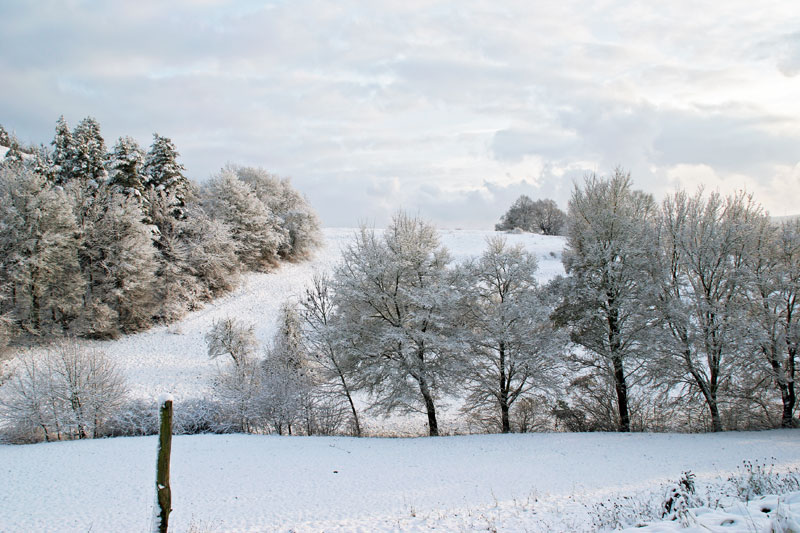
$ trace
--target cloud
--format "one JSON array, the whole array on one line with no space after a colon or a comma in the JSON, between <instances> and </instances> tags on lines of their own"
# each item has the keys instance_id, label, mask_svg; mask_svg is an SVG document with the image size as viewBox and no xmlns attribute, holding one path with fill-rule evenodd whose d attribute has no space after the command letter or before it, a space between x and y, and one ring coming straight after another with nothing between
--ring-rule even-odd
<instances>
[{"instance_id":1,"label":"cloud","mask_svg":"<svg viewBox=\"0 0 800 533\"><path fill-rule=\"evenodd\" d=\"M155 130L174 139L192 178L202 180L228 162L262 166L291 178L311 199L327 224L350 225L367 218L383 224L397 207L416 210L446 226L491 227L519 194L553 198L564 207L574 180L589 172L608 173L618 164L631 170L637 187L659 194L686 171L682 184L741 176L773 210L782 206L779 179L797 164L800 116L800 39L797 32L800 15L788 2L773 0L757 11L748 0L734 0L700 10L688 0L659 5L613 1L591 4L575 0L556 3L400 0L368 3L346 0L247 1L111 2L0 2L0 77L3 81L0 120L26 142L49 142L57 117L63 113L73 125L89 114L99 119L109 145L120 135L132 135L146 146Z\"/></svg>"}]
</instances>

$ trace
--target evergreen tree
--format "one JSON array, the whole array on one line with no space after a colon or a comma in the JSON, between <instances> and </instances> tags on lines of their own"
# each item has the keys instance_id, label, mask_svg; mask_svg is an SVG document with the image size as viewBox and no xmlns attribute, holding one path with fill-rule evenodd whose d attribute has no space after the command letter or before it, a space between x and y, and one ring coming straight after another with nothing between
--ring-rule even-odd
<instances>
[{"instance_id":1,"label":"evergreen tree","mask_svg":"<svg viewBox=\"0 0 800 533\"><path fill-rule=\"evenodd\" d=\"M134 139L127 137L120 137L109 155L108 161L109 183L111 187L130 196L140 198L145 188L145 177L144 173L145 153Z\"/></svg>"},{"instance_id":2,"label":"evergreen tree","mask_svg":"<svg viewBox=\"0 0 800 533\"><path fill-rule=\"evenodd\" d=\"M73 151L72 167L73 177L78 179L84 188L95 190L105 183L108 175L105 164L107 155L105 143L100 131L100 126L96 119L87 116L76 127L72 136L74 153Z\"/></svg>"},{"instance_id":3,"label":"evergreen tree","mask_svg":"<svg viewBox=\"0 0 800 533\"><path fill-rule=\"evenodd\" d=\"M189 183L184 174L185 167L178 162L178 153L171 139L159 135L155 132L153 142L150 149L146 155L144 166L144 171L146 175L146 186L173 195L176 201L174 216L183 216L182 209L185 204L189 190Z\"/></svg>"},{"instance_id":4,"label":"evergreen tree","mask_svg":"<svg viewBox=\"0 0 800 533\"><path fill-rule=\"evenodd\" d=\"M10 141L10 137L8 133L2 125L0 125L0 146L3 147L10 147L11 143Z\"/></svg>"},{"instance_id":5,"label":"evergreen tree","mask_svg":"<svg viewBox=\"0 0 800 533\"><path fill-rule=\"evenodd\" d=\"M63 115L59 117L56 126L55 136L52 143L54 148L53 153L53 161L55 177L55 182L61 186L71 181L74 176L74 169L76 154L75 142L66 120Z\"/></svg>"}]
</instances>

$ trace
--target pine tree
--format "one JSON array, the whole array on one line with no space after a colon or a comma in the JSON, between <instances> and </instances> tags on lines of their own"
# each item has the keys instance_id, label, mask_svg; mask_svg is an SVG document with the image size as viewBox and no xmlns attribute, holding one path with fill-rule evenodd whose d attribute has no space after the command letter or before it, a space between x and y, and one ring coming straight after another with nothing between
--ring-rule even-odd
<instances>
[{"instance_id":1,"label":"pine tree","mask_svg":"<svg viewBox=\"0 0 800 533\"><path fill-rule=\"evenodd\" d=\"M108 163L109 179L109 185L113 188L130 196L141 197L144 190L146 177L144 173L145 153L134 139L127 137L120 137L109 155Z\"/></svg>"},{"instance_id":2,"label":"pine tree","mask_svg":"<svg viewBox=\"0 0 800 533\"><path fill-rule=\"evenodd\" d=\"M154 133L154 139L150 149L146 155L144 166L144 171L147 177L145 183L147 187L174 195L177 203L174 209L174 216L183 216L182 209L185 204L190 187L187 179L184 174L185 167L178 162L178 153L171 139Z\"/></svg>"},{"instance_id":3,"label":"pine tree","mask_svg":"<svg viewBox=\"0 0 800 533\"><path fill-rule=\"evenodd\" d=\"M100 126L96 119L87 116L76 127L72 136L74 149L72 163L72 169L73 177L78 179L84 188L95 190L105 183L108 175L105 164L107 155L105 143L100 131Z\"/></svg>"},{"instance_id":4,"label":"pine tree","mask_svg":"<svg viewBox=\"0 0 800 533\"><path fill-rule=\"evenodd\" d=\"M55 182L60 185L64 185L72 180L74 176L74 169L76 153L75 143L68 125L63 115L59 117L56 126L55 136L52 143L54 148L53 155L53 162L55 174Z\"/></svg>"},{"instance_id":5,"label":"pine tree","mask_svg":"<svg viewBox=\"0 0 800 533\"><path fill-rule=\"evenodd\" d=\"M8 133L2 125L0 125L0 147L10 147L10 137Z\"/></svg>"}]
</instances>

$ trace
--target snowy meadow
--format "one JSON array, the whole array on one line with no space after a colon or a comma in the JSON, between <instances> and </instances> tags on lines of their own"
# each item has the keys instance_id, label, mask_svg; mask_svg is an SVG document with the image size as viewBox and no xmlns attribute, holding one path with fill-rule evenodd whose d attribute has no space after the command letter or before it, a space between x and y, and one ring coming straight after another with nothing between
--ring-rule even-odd
<instances>
[{"instance_id":1,"label":"snowy meadow","mask_svg":"<svg viewBox=\"0 0 800 533\"><path fill-rule=\"evenodd\" d=\"M770 531L777 513L759 511L767 503L788 521L800 514L800 497L789 493L767 500L752 495L753 505L739 504L738 487L748 483L743 461L757 461L785 481L800 468L800 432L793 430L688 435L664 434L565 433L455 436L435 438L366 438L257 435L187 435L174 437L172 467L172 532L351 531L592 531L636 525L661 518L666 493L685 471L697 475L691 505L706 509L683 514L695 531ZM156 437L128 437L0 447L5 489L0 496L0 531L147 531L152 515ZM258 339L266 343L275 332L280 304L299 295L314 274L334 268L342 249L355 235L354 229L324 229L324 243L309 262L286 264L270 274L248 274L240 288L173 324L109 341L91 341L119 364L132 395L146 401L170 391L179 402L211 394L211 382L221 363L208 358L204 336L216 320L233 317L252 322ZM531 234L504 234L510 243L522 245L537 257L539 280L546 281L563 272L560 257L565 239ZM365 420L368 435L424 435L423 413L371 417ZM439 237L457 262L479 255L494 232L442 230ZM444 433L462 432L457 402L451 401L441 416ZM651 527L653 531L673 531L683 524L678 520ZM784 482L785 490L799 490Z\"/></svg>"}]
</instances>

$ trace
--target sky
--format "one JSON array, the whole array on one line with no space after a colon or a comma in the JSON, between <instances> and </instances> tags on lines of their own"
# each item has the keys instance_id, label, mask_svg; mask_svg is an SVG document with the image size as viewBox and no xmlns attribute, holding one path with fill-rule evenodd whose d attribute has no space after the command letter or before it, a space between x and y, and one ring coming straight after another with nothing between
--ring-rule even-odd
<instances>
[{"instance_id":1,"label":"sky","mask_svg":"<svg viewBox=\"0 0 800 533\"><path fill-rule=\"evenodd\" d=\"M227 163L262 167L287 178L308 197L326 226L382 225L399 208L448 228L491 228L519 195L553 199L564 209L574 185L591 173L607 175L620 166L631 173L635 186L662 198L677 188L717 190L725 194L745 189L776 217L800 212L800 7L792 0L668 1L509 1L337 0L252 1L188 0L158 1L0 0L0 123L25 143L49 143L60 114L74 127L86 115L97 118L109 148L119 136L130 135L147 147L155 131L174 140L190 178L202 183Z\"/></svg>"}]
</instances>

